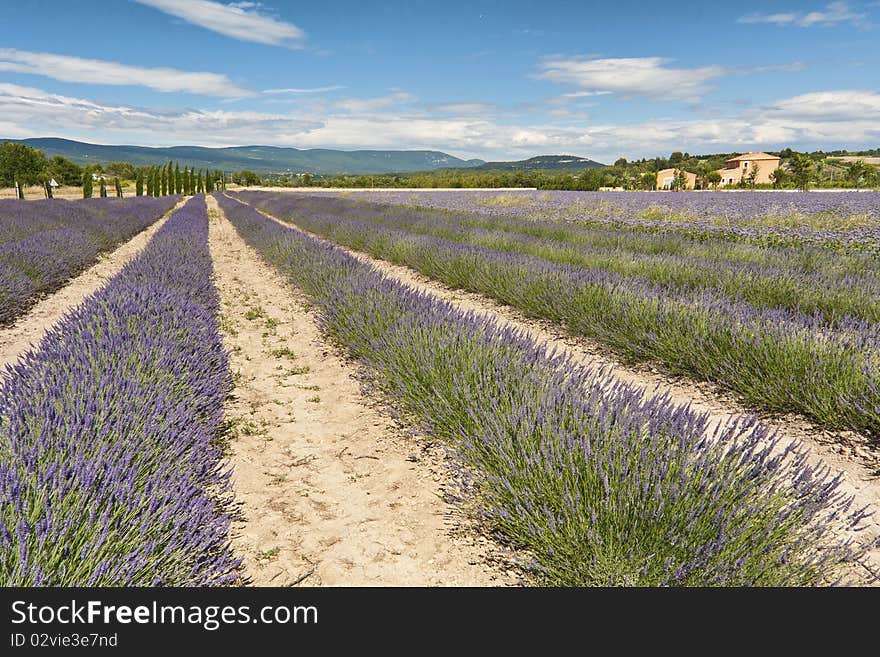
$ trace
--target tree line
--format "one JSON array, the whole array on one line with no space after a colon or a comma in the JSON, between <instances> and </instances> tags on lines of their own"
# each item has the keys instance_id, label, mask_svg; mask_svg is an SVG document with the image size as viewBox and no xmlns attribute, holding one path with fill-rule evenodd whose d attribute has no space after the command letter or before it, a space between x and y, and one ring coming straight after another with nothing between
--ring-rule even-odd
<instances>
[{"instance_id":1,"label":"tree line","mask_svg":"<svg viewBox=\"0 0 880 657\"><path fill-rule=\"evenodd\" d=\"M52 198L51 179L64 186L82 186L83 198L92 198L96 193L101 197L108 197L108 178L115 196L122 198L124 183L134 182L136 195L161 196L179 194L211 193L214 189L225 191L228 177L223 171L198 169L185 164L182 170L179 164L171 161L161 166L136 166L126 162L113 162L103 165L96 163L81 166L62 156L47 158L42 151L19 143L5 141L0 146L0 187L14 187L19 198L24 198L24 185L41 185L47 198Z\"/></svg>"},{"instance_id":2,"label":"tree line","mask_svg":"<svg viewBox=\"0 0 880 657\"><path fill-rule=\"evenodd\" d=\"M443 169L434 171L367 175L302 173L261 176L249 169L228 174L220 171L196 171L194 167L171 162L158 166L135 166L128 162L93 163L82 167L60 155L48 159L42 151L15 142L5 142L0 145L0 186L17 188L22 196L24 185L42 184L48 197L52 194L47 182L54 179L62 185L83 185L83 197L92 197L96 183L99 195L106 196L108 192L105 178L110 178L116 195L122 195L122 181L134 181L136 195L192 194L224 189L228 181L239 185L312 186L348 188L465 188L532 187L544 190L567 190L594 191L605 188L633 190L650 190L656 188L656 173L672 167L680 172L672 185L679 190L687 187L686 171L696 174L698 188L717 188L721 176L717 173L735 153L697 155L676 151L665 157L648 158L632 161L620 158L611 166L585 169L579 172L546 170L503 170ZM880 167L870 165L861 160L846 162L829 158L850 155L844 151L801 153L788 148L772 153L782 158L782 166L770 173L771 184L756 184L756 170L744 177L738 186L748 188L807 189L811 187L880 187ZM856 152L855 157L880 157L880 149Z\"/></svg>"}]
</instances>

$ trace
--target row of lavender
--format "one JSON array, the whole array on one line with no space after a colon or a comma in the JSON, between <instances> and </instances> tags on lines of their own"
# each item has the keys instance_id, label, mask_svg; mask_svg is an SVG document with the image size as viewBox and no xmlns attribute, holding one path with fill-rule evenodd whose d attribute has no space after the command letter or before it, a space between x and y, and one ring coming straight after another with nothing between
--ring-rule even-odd
<instances>
[{"instance_id":1,"label":"row of lavender","mask_svg":"<svg viewBox=\"0 0 880 657\"><path fill-rule=\"evenodd\" d=\"M536 257L512 254L409 232L360 220L368 204L351 202L344 208L337 202L288 194L271 197L261 205L313 232L347 246L416 269L451 286L483 293L535 316L562 324L574 333L594 338L631 362L650 361L663 364L669 371L711 381L736 392L748 403L773 411L803 413L828 428L853 430L880 436L880 326L845 315L830 328L821 316L774 308L759 308L706 290L685 294L600 270L558 265ZM316 213L315 206L327 202L334 213Z\"/></svg>"},{"instance_id":2,"label":"row of lavender","mask_svg":"<svg viewBox=\"0 0 880 657\"><path fill-rule=\"evenodd\" d=\"M15 201L0 201L0 324L10 322L30 307L38 294L54 290L94 262L100 254L127 240L153 223L173 206L177 198L156 199L143 197L129 200L101 199L78 201L36 201L28 204Z\"/></svg>"},{"instance_id":3,"label":"row of lavender","mask_svg":"<svg viewBox=\"0 0 880 657\"><path fill-rule=\"evenodd\" d=\"M880 322L880 267L875 257L864 254L837 254L814 248L768 247L736 244L718 238L698 243L676 234L660 235L600 228L587 229L579 226L508 218L495 218L473 213L458 213L373 203L356 203L348 199L320 197L297 197L296 212L325 217L356 215L362 221L503 252L534 256L557 264L606 271L619 281L635 281L642 285L658 285L676 296L705 289L762 308L784 308L808 314L820 313L828 324L848 315L872 322ZM241 192L241 198L259 204L268 211L286 214L291 196L279 195L272 197L256 192Z\"/></svg>"},{"instance_id":4,"label":"row of lavender","mask_svg":"<svg viewBox=\"0 0 880 657\"><path fill-rule=\"evenodd\" d=\"M245 240L314 300L324 332L361 361L378 385L427 431L453 444L460 460L463 490L477 502L483 518L507 540L533 554L535 574L546 584L732 585L812 584L828 582L859 552L830 531L840 525L852 530L862 520L825 472L809 468L802 455L772 452L773 438L764 427L747 419L721 428L710 437L707 418L662 397L650 397L549 351L524 335L394 282L337 248L270 220L251 207L220 195L220 206Z\"/></svg>"},{"instance_id":5,"label":"row of lavender","mask_svg":"<svg viewBox=\"0 0 880 657\"><path fill-rule=\"evenodd\" d=\"M216 440L231 379L217 324L219 301L212 282L212 268L207 242L207 208L203 197L197 197L172 215L143 251L113 279L55 325L38 346L5 370L0 386L0 585L218 585L236 583L239 564L229 549L229 481Z\"/></svg>"},{"instance_id":6,"label":"row of lavender","mask_svg":"<svg viewBox=\"0 0 880 657\"><path fill-rule=\"evenodd\" d=\"M716 238L763 245L816 246L844 252L880 253L880 194L872 192L812 193L725 192L700 194L635 192L510 191L506 192L457 190L453 192L424 191L343 193L380 202L484 214L507 218L535 219L597 227L607 226L643 232L678 233L700 240Z\"/></svg>"}]
</instances>

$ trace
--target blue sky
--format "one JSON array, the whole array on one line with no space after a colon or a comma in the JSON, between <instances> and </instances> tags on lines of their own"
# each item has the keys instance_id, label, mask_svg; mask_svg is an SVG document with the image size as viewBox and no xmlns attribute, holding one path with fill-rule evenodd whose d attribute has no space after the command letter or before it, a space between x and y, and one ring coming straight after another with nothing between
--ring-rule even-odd
<instances>
[{"instance_id":1,"label":"blue sky","mask_svg":"<svg viewBox=\"0 0 880 657\"><path fill-rule=\"evenodd\" d=\"M540 154L569 153L606 161L666 154L675 149L696 153L784 148L864 148L880 146L880 1L655 2L499 1L289 2L281 0L227 3L208 0L28 1L19 2L0 36L0 137L60 136L98 143L218 146L256 144L310 148L437 149L462 157L514 159Z\"/></svg>"}]
</instances>

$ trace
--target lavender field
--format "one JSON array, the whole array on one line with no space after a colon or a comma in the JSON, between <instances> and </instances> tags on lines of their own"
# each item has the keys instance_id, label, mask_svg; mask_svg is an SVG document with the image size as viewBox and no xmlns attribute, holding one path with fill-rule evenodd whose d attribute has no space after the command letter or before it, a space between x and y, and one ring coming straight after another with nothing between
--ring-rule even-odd
<instances>
[{"instance_id":1,"label":"lavender field","mask_svg":"<svg viewBox=\"0 0 880 657\"><path fill-rule=\"evenodd\" d=\"M373 453L346 454L348 426L320 469L349 461L333 495L343 510L336 517L308 473L320 425L333 424L333 405L314 415L340 380L309 372L335 354L360 385L361 412L380 404L408 434L400 463L447 477L443 499L489 540L513 554L525 584L563 586L796 586L870 583L880 543L872 515L878 500L873 483L855 489L837 460L832 465L785 431L786 413L827 439L856 437L875 451L880 431L880 257L877 245L880 205L873 194L801 195L454 193L351 195L248 192L191 197L158 229L144 248L0 373L0 584L31 586L235 586L249 583L290 545L300 551L318 522L347 522L349 539L366 520L391 523L409 491L391 488L365 508L346 507L348 488L369 484L373 463L392 459L399 435ZM62 285L97 256L157 220L181 198L0 205L0 266L7 266L7 314L25 318L30 300ZM736 395L739 405L726 415L709 411L664 391L624 381L491 311L490 300L517 309L525 323L539 319L575 340L589 340L637 375L644 365ZM288 343L267 342L284 323L219 285L257 266L267 267L263 300L291 290L299 302L282 307L291 324ZM253 510L237 498L242 480L271 442L278 449L255 469L273 494L268 503L271 543L254 542ZM487 312L468 310L396 274L386 263L406 266L436 284L481 295ZM233 369L228 339L246 328L259 344ZM315 322L319 358L303 365L303 322ZM443 445L445 467L425 464L421 446ZM272 408L278 424L254 422L259 403ZM320 511L313 517L288 505L294 495ZM262 398L247 397L247 380L260 378ZM390 548L372 560L394 559L404 550ZM218 239L221 224L242 243ZM243 461L236 446L245 442L254 448ZM302 397L279 393L282 387L303 389Z\"/></svg>"},{"instance_id":2,"label":"lavender field","mask_svg":"<svg viewBox=\"0 0 880 657\"><path fill-rule=\"evenodd\" d=\"M0 495L0 580L5 585L201 585L235 583L237 562L228 549L228 478L215 443L230 377L215 318L217 302L206 245L207 221L204 200L195 199L176 212L137 259L48 333L42 342L5 372L0 387Z\"/></svg>"},{"instance_id":3,"label":"lavender field","mask_svg":"<svg viewBox=\"0 0 880 657\"><path fill-rule=\"evenodd\" d=\"M793 209L767 194L727 194L710 216L708 201L675 201L711 195L613 195L610 203L626 201L609 216L584 209L601 202L603 195L586 195L565 207L564 199L533 192L499 194L474 193L396 196L418 206L380 204L362 200L253 192L240 195L267 212L348 247L413 268L452 287L482 293L533 316L559 323L572 333L594 339L628 363L651 362L674 374L705 380L732 391L759 410L799 413L830 429L848 429L873 437L880 435L880 234L880 205L875 194L822 195L822 205L812 206L812 196ZM831 222L826 215L833 210L841 217L836 228L812 228L810 222ZM662 219L639 219L638 213L666 212ZM809 218L792 228L784 224L798 215ZM661 199L648 207L646 197ZM801 198L784 195L788 204ZM368 198L389 199L386 193ZM428 203L444 209L424 209Z\"/></svg>"},{"instance_id":4,"label":"lavender field","mask_svg":"<svg viewBox=\"0 0 880 657\"><path fill-rule=\"evenodd\" d=\"M140 197L126 201L108 198L75 201L35 201L24 204L16 200L0 200L0 325L12 321L32 304L38 295L52 291L94 262L100 254L110 250L155 222L178 201L179 197Z\"/></svg>"}]
</instances>

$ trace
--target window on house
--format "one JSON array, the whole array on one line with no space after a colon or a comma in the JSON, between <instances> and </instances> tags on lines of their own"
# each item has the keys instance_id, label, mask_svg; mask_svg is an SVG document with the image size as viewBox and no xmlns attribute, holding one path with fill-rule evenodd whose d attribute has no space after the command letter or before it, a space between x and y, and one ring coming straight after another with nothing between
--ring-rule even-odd
<instances>
[{"instance_id":1,"label":"window on house","mask_svg":"<svg viewBox=\"0 0 880 657\"><path fill-rule=\"evenodd\" d=\"M743 161L742 166L743 169L747 169L749 164L748 162L744 162Z\"/></svg>"}]
</instances>

